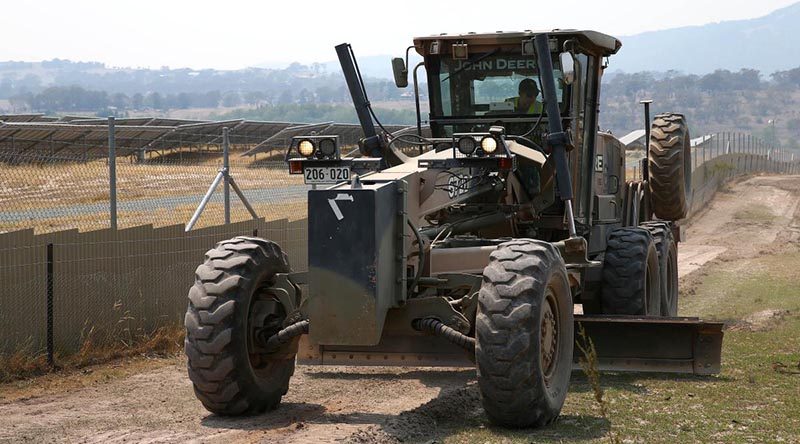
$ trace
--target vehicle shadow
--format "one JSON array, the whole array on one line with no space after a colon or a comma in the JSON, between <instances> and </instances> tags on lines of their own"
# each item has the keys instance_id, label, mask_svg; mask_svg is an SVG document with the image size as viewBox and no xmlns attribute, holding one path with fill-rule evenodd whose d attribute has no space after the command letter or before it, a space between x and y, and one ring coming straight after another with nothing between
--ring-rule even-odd
<instances>
[{"instance_id":1,"label":"vehicle shadow","mask_svg":"<svg viewBox=\"0 0 800 444\"><path fill-rule=\"evenodd\" d=\"M610 422L602 417L584 414L563 414L549 426L533 429L508 429L492 425L486 416L481 404L479 391L476 383L470 383L462 387L444 389L437 397L414 409L392 416L379 427L372 427L355 433L352 438L357 442L383 442L426 443L460 435L468 435L470 441L505 441L508 437L525 441L560 443L600 438L606 436L610 430Z\"/></svg>"},{"instance_id":2,"label":"vehicle shadow","mask_svg":"<svg viewBox=\"0 0 800 444\"><path fill-rule=\"evenodd\" d=\"M333 423L356 424L378 424L385 423L392 415L358 412L342 414L329 412L324 406L314 403L283 402L275 410L252 416L242 417L230 417L211 414L200 420L201 424L206 427L222 429L251 430L274 430L292 427L298 424L329 424Z\"/></svg>"},{"instance_id":3,"label":"vehicle shadow","mask_svg":"<svg viewBox=\"0 0 800 444\"><path fill-rule=\"evenodd\" d=\"M202 419L201 423L206 427L248 430L271 430L289 427L302 422L310 424L321 423L370 424L384 424L397 415L378 414L365 412L334 413L327 410L325 406L319 404L306 402L282 402L276 410L259 415L247 417L228 417L211 414ZM428 387L440 388L466 385L475 378L475 369L395 369L352 367L339 371L333 370L329 367L304 366L302 373L305 378L310 379L309 384L318 384L339 381L343 382L368 380L379 381L416 380ZM368 410L369 406L365 403L364 410Z\"/></svg>"},{"instance_id":4,"label":"vehicle shadow","mask_svg":"<svg viewBox=\"0 0 800 444\"><path fill-rule=\"evenodd\" d=\"M350 437L353 442L426 442L464 433L472 434L477 431L488 433L493 437L524 438L538 442L568 442L599 438L604 436L610 431L610 424L606 419L598 416L579 414L562 415L550 425L537 429L510 430L492 426L485 414L482 407L474 369L433 369L403 371L361 370L346 372L306 370L305 377L318 381L328 379L347 381L365 379L382 381L397 380L416 380L427 386L441 388L439 395L418 407L395 414L370 413L367 399L361 411L342 413L330 411L324 406L316 403L284 402L274 411L252 417L236 418L209 415L201 420L203 426L214 428L270 431L303 427L314 424L335 424L364 425ZM576 385L589 385L584 382Z\"/></svg>"}]
</instances>

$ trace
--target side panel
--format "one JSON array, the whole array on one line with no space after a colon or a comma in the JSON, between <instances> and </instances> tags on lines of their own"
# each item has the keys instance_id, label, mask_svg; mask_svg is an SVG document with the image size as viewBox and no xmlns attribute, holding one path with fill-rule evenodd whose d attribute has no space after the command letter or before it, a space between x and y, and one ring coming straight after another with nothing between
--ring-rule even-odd
<instances>
[{"instance_id":1,"label":"side panel","mask_svg":"<svg viewBox=\"0 0 800 444\"><path fill-rule=\"evenodd\" d=\"M402 286L402 205L403 193L397 193L398 182L365 185L362 189L339 188L309 191L309 293L305 310L310 321L310 337L316 343L328 345L376 345L380 340L387 311L402 297L398 293L398 281Z\"/></svg>"},{"instance_id":2,"label":"side panel","mask_svg":"<svg viewBox=\"0 0 800 444\"><path fill-rule=\"evenodd\" d=\"M619 226L624 210L623 194L624 190L624 151L620 142L610 134L597 132L595 153L592 165L594 176L592 185L593 191L592 232L589 241L589 254L596 254L604 251L608 232Z\"/></svg>"}]
</instances>

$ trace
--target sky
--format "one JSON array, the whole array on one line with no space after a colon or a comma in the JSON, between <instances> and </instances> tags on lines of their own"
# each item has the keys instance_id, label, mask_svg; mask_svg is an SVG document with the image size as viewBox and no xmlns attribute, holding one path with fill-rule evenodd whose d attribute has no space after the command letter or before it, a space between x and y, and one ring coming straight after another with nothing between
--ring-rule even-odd
<instances>
[{"instance_id":1,"label":"sky","mask_svg":"<svg viewBox=\"0 0 800 444\"><path fill-rule=\"evenodd\" d=\"M406 0L397 3L344 0L258 1L159 0L117 1L77 0L2 1L0 28L3 38L0 60L40 61L56 58L85 61L97 61L118 67L149 67L237 69L259 65L281 66L293 61L305 63L335 60L334 45L344 42L351 43L357 56L387 54L402 55L414 36L474 31L485 32L553 28L573 28L594 29L619 37L668 28L759 17L791 4L798 0L672 0L668 2L645 0L607 0L599 1L553 0L549 1L509 0L488 3L444 0Z\"/></svg>"}]
</instances>

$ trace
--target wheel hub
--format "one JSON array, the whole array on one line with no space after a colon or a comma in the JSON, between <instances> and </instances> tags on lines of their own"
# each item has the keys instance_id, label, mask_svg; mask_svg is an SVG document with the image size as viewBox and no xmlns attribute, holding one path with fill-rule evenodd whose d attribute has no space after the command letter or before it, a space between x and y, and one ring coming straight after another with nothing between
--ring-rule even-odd
<instances>
[{"instance_id":1,"label":"wheel hub","mask_svg":"<svg viewBox=\"0 0 800 444\"><path fill-rule=\"evenodd\" d=\"M540 348L542 367L544 371L546 382L554 370L558 346L558 329L557 310L555 304L555 297L549 288L542 309L540 333Z\"/></svg>"},{"instance_id":2,"label":"wheel hub","mask_svg":"<svg viewBox=\"0 0 800 444\"><path fill-rule=\"evenodd\" d=\"M268 365L270 360L265 354L268 351L263 348L263 341L259 340L260 337L268 338L281 330L285 318L285 314L279 301L271 296L268 291L260 291L254 295L249 311L247 328L248 334L248 351L251 367L257 372L264 367Z\"/></svg>"}]
</instances>

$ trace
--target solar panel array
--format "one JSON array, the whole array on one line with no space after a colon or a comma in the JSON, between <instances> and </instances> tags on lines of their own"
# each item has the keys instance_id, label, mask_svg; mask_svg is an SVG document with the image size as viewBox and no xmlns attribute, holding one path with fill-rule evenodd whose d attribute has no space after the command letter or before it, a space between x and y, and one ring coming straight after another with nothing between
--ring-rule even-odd
<instances>
[{"instance_id":1,"label":"solar panel array","mask_svg":"<svg viewBox=\"0 0 800 444\"><path fill-rule=\"evenodd\" d=\"M155 117L137 117L115 119L115 137L117 154L121 156L142 156L148 152L186 149L219 148L222 142L223 128L228 127L231 146L237 150L246 150L245 155L249 156L285 149L292 137L303 135L338 135L342 146L354 146L363 135L360 126L354 124L270 122L239 119L223 121L190 120ZM0 115L0 154L6 156L79 156L85 158L102 158L108 155L108 119L75 116L53 117L36 114L18 114L14 115ZM409 127L392 125L385 128L390 131L398 131Z\"/></svg>"}]
</instances>

